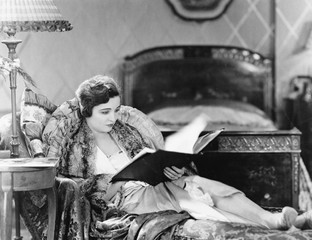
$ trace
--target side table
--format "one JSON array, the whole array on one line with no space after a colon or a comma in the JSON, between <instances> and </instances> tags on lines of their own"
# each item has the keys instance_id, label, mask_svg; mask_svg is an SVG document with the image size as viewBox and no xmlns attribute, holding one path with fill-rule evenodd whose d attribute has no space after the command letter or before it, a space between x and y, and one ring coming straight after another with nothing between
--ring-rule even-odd
<instances>
[{"instance_id":1,"label":"side table","mask_svg":"<svg viewBox=\"0 0 312 240\"><path fill-rule=\"evenodd\" d=\"M54 186L55 182L56 170L58 163L58 158L11 158L7 159L0 159L0 220L1 232L0 239L7 240L12 240L12 208L13 192L26 191L45 189L48 201L48 229L47 236L48 240L53 240L54 238L55 223L56 217L56 192ZM19 213L17 213L16 225L17 231L17 235L19 235ZM18 212L19 206L18 197L14 199ZM23 239L19 236L16 236L16 239Z\"/></svg>"}]
</instances>

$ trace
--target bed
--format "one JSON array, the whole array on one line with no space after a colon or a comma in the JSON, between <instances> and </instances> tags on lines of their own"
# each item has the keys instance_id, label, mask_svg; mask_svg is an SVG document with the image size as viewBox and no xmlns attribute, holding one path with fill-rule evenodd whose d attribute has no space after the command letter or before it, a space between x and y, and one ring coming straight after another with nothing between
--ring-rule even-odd
<instances>
[{"instance_id":1,"label":"bed","mask_svg":"<svg viewBox=\"0 0 312 240\"><path fill-rule=\"evenodd\" d=\"M125 57L123 67L121 84L124 94L123 102L141 110L151 117L161 130L165 137L178 130L203 111L211 118L205 131L215 130L222 127L226 129L207 147L202 151L195 162L200 175L227 183L244 191L247 196L262 206L271 210L279 210L281 206L289 205L301 210L308 210L312 208L311 191L311 181L300 155L301 151L300 144L301 133L298 129L284 130L278 130L275 122L274 83L272 65L271 60L254 51L238 47L226 46L165 46L146 49L130 56ZM211 221L188 220L176 225L161 236L165 239L171 234L171 239L255 239L263 238L268 239L281 239L292 236L292 239L307 239L312 238L312 231L308 230L288 232L282 231L270 231L254 227Z\"/></svg>"},{"instance_id":2,"label":"bed","mask_svg":"<svg viewBox=\"0 0 312 240\"><path fill-rule=\"evenodd\" d=\"M227 130L271 130L276 129L274 122L274 100L273 89L274 83L272 75L272 62L260 54L243 48L224 46L165 46L145 50L125 58L122 84L124 92L124 104L136 107L149 115L162 131L174 131L186 124L202 111L212 118L206 130L223 127Z\"/></svg>"}]
</instances>

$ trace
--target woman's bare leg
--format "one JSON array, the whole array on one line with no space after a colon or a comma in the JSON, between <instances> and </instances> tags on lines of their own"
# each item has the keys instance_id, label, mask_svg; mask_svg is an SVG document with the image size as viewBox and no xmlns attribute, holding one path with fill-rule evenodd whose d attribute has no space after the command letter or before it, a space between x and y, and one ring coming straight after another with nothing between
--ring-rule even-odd
<instances>
[{"instance_id":1,"label":"woman's bare leg","mask_svg":"<svg viewBox=\"0 0 312 240\"><path fill-rule=\"evenodd\" d=\"M190 215L196 219L203 220L207 219L227 222L231 222L247 224L252 225L259 226L259 224L251 221L240 216L232 214L232 213L220 210L203 200L200 200L193 196L189 192L184 190L178 185L171 182L166 182L165 185L170 191L173 195L182 210L187 211Z\"/></svg>"},{"instance_id":2,"label":"woman's bare leg","mask_svg":"<svg viewBox=\"0 0 312 240\"><path fill-rule=\"evenodd\" d=\"M227 197L219 196L210 191L218 184L223 185L221 183L197 176L195 176L191 179L200 186L204 192L210 193L216 207L221 210L227 212L231 213L240 217L269 228L270 229L277 229L288 228L295 223L298 214L296 210L289 207L285 207L281 213L272 213L265 210L255 203L246 197L244 194L238 193L233 194Z\"/></svg>"},{"instance_id":3,"label":"woman's bare leg","mask_svg":"<svg viewBox=\"0 0 312 240\"><path fill-rule=\"evenodd\" d=\"M242 194L238 193L228 197L214 198L215 206L220 209L242 217L266 227L270 229L288 229L294 224L298 214L296 210L292 208L288 207L283 208L282 213L272 213L265 210L253 202Z\"/></svg>"}]
</instances>

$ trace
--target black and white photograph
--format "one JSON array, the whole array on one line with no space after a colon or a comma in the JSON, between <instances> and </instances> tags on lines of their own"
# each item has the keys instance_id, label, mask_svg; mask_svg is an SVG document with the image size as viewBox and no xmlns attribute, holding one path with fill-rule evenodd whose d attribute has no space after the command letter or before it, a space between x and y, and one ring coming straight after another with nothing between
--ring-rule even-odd
<instances>
[{"instance_id":1,"label":"black and white photograph","mask_svg":"<svg viewBox=\"0 0 312 240\"><path fill-rule=\"evenodd\" d=\"M0 0L0 240L197 240L312 239L312 0L11 0Z\"/></svg>"}]
</instances>

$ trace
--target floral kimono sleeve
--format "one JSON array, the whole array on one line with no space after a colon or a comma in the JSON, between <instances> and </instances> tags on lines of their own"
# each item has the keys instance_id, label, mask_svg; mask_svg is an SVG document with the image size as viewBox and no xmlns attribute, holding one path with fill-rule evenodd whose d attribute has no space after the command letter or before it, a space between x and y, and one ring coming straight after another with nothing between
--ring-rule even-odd
<instances>
[{"instance_id":1,"label":"floral kimono sleeve","mask_svg":"<svg viewBox=\"0 0 312 240\"><path fill-rule=\"evenodd\" d=\"M78 131L80 126L82 122L82 118L80 116L79 108L77 99L73 99L64 103L59 107L55 110L44 129L42 136L44 147L44 152L47 157L60 157L62 162L66 156L66 150L71 141L71 139L76 132Z\"/></svg>"}]
</instances>

